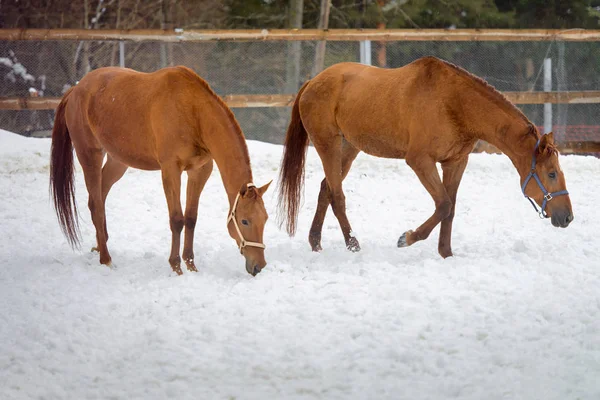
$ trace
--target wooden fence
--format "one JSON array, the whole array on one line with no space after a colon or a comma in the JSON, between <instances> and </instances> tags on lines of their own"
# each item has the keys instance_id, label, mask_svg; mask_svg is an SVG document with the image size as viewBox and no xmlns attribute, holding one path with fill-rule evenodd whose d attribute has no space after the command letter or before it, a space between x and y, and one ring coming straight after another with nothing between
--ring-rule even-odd
<instances>
[{"instance_id":1,"label":"wooden fence","mask_svg":"<svg viewBox=\"0 0 600 400\"><path fill-rule=\"evenodd\" d=\"M372 29L335 29L325 30L311 29L215 30L186 30L182 29L168 30L149 29L143 30L95 30L73 29L0 29L0 40L21 41L67 40L124 41L195 42L218 41L361 41L369 40L378 41L555 41L600 41L600 30L569 29L565 30L517 29L391 29L386 30Z\"/></svg>"},{"instance_id":2,"label":"wooden fence","mask_svg":"<svg viewBox=\"0 0 600 400\"><path fill-rule=\"evenodd\" d=\"M502 92L513 104L591 104L600 103L600 91L578 91L576 92ZM245 95L241 94L223 95L222 97L229 107L236 108L269 107L288 107L292 105L295 98L295 94ZM0 110L44 110L56 108L61 98L57 97L0 97Z\"/></svg>"},{"instance_id":3,"label":"wooden fence","mask_svg":"<svg viewBox=\"0 0 600 400\"><path fill-rule=\"evenodd\" d=\"M500 29L456 29L452 30L438 29L395 29L389 30L367 29L343 29L321 30L312 29L232 30L100 30L66 29L0 29L0 41L107 41L130 42L196 42L219 41L357 41L506 41L533 41L600 42L600 30L586 30L580 29L554 30L526 29L522 30ZM514 104L583 104L600 103L600 91L555 92L504 92L505 96ZM296 94L251 95L238 94L230 94L222 96L229 107L290 107ZM44 110L55 109L61 98L51 97L32 97L12 98L0 97L0 110ZM575 151L600 151L600 142L587 142L585 143L565 143L565 149L571 148Z\"/></svg>"}]
</instances>

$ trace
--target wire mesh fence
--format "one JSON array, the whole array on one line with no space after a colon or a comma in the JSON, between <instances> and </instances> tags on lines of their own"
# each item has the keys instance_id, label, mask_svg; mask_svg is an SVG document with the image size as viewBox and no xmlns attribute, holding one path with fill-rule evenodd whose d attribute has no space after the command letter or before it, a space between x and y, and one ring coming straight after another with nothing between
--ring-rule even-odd
<instances>
[{"instance_id":1,"label":"wire mesh fence","mask_svg":"<svg viewBox=\"0 0 600 400\"><path fill-rule=\"evenodd\" d=\"M305 80L310 78L314 71L316 41L217 41L170 43L160 42L80 41L0 41L0 97L60 96L91 69L123 63L127 67L141 71L150 72L167 65L185 65L193 69L208 82L218 94L293 94ZM340 62L361 60L361 47L367 52L373 64L393 68L402 66L422 56L433 55L458 65L483 78L501 91L577 91L600 90L600 44L596 42L555 41L399 41L375 42L363 47L359 41L330 41L326 43L325 67ZM600 141L600 104L566 104L528 104L519 106L536 125L542 127L550 109L550 122L559 141ZM247 138L279 143L283 140L290 113L289 107L267 107L263 108L238 108L234 111ZM47 135L52 126L54 112L50 110L0 110L0 127L26 135Z\"/></svg>"}]
</instances>

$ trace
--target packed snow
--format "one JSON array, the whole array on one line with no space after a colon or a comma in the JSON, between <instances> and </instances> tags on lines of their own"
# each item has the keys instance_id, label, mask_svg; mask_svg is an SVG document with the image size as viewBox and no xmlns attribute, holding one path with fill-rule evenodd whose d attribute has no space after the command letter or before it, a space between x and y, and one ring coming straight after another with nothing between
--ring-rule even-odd
<instances>
[{"instance_id":1,"label":"packed snow","mask_svg":"<svg viewBox=\"0 0 600 400\"><path fill-rule=\"evenodd\" d=\"M473 154L459 191L453 238L454 257L444 260L437 254L437 228L428 240L400 249L395 246L399 235L423 222L433 212L433 202L409 167L401 160L383 160L360 154L345 183L349 219L363 250L357 254L347 251L337 222L330 210L323 231L323 252L311 253L307 238L323 173L319 159L311 147L308 155L305 198L299 217L299 233L292 239L278 228L275 218L276 195L272 188L264 197L270 217L265 232L267 267L255 278L246 273L243 259L225 228L228 206L217 168L201 196L195 246L198 272L175 276L168 264L170 233L160 174L130 169L111 191L107 205L109 246L116 269L98 265L98 254L89 252L95 241L81 169L77 166L77 195L84 246L73 252L59 229L48 193L49 139L31 139L0 130L0 399L9 399L487 399L600 399L600 264L599 251L600 159L580 156L561 156L576 220L566 229L553 228L548 220L541 220L520 192L518 175L505 155ZM257 186L276 178L283 147L249 140L248 144Z\"/></svg>"}]
</instances>

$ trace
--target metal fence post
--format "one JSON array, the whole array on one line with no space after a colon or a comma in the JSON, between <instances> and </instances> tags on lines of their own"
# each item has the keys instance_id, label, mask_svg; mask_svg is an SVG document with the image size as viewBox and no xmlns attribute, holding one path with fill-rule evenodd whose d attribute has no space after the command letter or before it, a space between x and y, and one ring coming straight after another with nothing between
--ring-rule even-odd
<instances>
[{"instance_id":1,"label":"metal fence post","mask_svg":"<svg viewBox=\"0 0 600 400\"><path fill-rule=\"evenodd\" d=\"M547 57L544 61L543 70L544 68L544 75L543 90L546 92L550 92L552 89L552 59ZM546 134L552 131L553 126L552 115L552 103L544 103L544 133Z\"/></svg>"},{"instance_id":2,"label":"metal fence post","mask_svg":"<svg viewBox=\"0 0 600 400\"><path fill-rule=\"evenodd\" d=\"M367 65L372 65L371 52L371 42L370 40L366 40L364 41L360 41L360 63Z\"/></svg>"},{"instance_id":3,"label":"metal fence post","mask_svg":"<svg viewBox=\"0 0 600 400\"><path fill-rule=\"evenodd\" d=\"M124 68L125 66L125 42L123 41L119 41L119 63L120 67Z\"/></svg>"}]
</instances>

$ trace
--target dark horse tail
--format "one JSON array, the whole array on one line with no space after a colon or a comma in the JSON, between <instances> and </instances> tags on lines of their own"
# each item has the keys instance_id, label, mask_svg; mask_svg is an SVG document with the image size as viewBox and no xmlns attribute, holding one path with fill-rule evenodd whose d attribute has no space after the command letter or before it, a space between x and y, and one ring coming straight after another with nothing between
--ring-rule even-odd
<instances>
[{"instance_id":1,"label":"dark horse tail","mask_svg":"<svg viewBox=\"0 0 600 400\"><path fill-rule=\"evenodd\" d=\"M285 220L287 233L291 236L295 235L296 230L297 217L299 212L301 193L304 183L304 172L305 162L309 141L308 135L301 118L299 108L299 102L303 92L309 82L308 80L301 88L298 93L295 100L292 111L291 120L286 134L284 154L280 170L278 209L278 215L282 225Z\"/></svg>"},{"instance_id":2,"label":"dark horse tail","mask_svg":"<svg viewBox=\"0 0 600 400\"><path fill-rule=\"evenodd\" d=\"M65 93L56 111L55 119L52 134L50 169L50 188L55 210L62 230L71 246L75 247L79 245L79 234L77 212L75 200L74 171L74 163L73 148L65 117L65 108L71 89Z\"/></svg>"}]
</instances>

